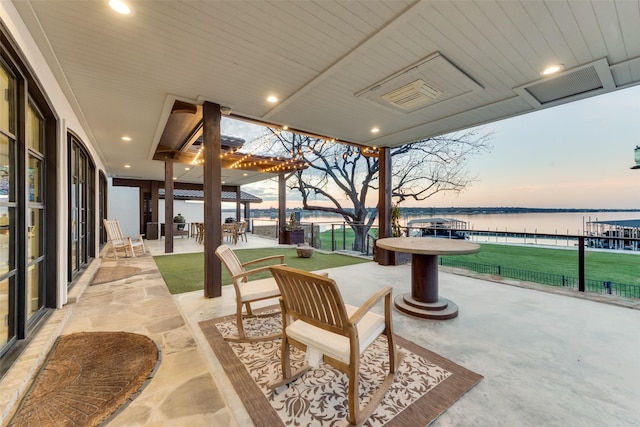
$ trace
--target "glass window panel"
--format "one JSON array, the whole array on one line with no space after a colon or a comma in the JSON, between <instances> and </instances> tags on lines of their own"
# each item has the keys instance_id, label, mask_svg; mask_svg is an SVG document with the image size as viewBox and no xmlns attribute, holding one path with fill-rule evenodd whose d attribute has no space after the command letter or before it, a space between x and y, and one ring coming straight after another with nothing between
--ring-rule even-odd
<instances>
[{"instance_id":1,"label":"glass window panel","mask_svg":"<svg viewBox=\"0 0 640 427\"><path fill-rule=\"evenodd\" d=\"M10 312L9 307L10 303L9 299L9 295L10 279L7 279L0 281L0 348L2 348L8 341L10 337L9 334L9 318Z\"/></svg>"},{"instance_id":2,"label":"glass window panel","mask_svg":"<svg viewBox=\"0 0 640 427\"><path fill-rule=\"evenodd\" d=\"M43 255L43 229L42 225L43 217L41 209L30 209L27 242L27 252L29 261L33 260Z\"/></svg>"},{"instance_id":3,"label":"glass window panel","mask_svg":"<svg viewBox=\"0 0 640 427\"><path fill-rule=\"evenodd\" d=\"M9 201L12 194L11 187L13 182L12 175L12 168L10 144L11 144L10 140L4 135L0 135L0 202L5 202Z\"/></svg>"},{"instance_id":4,"label":"glass window panel","mask_svg":"<svg viewBox=\"0 0 640 427\"><path fill-rule=\"evenodd\" d=\"M35 157L30 156L29 159L28 182L29 190L29 202L42 202L42 182L43 162Z\"/></svg>"},{"instance_id":5,"label":"glass window panel","mask_svg":"<svg viewBox=\"0 0 640 427\"><path fill-rule=\"evenodd\" d=\"M4 130L10 133L14 133L14 120L13 120L15 108L14 95L15 91L14 90L15 81L12 76L8 73L4 67L0 66L0 129Z\"/></svg>"},{"instance_id":6,"label":"glass window panel","mask_svg":"<svg viewBox=\"0 0 640 427\"><path fill-rule=\"evenodd\" d=\"M26 138L28 147L40 153L43 151L42 146L42 142L43 134L42 130L43 122L39 114L30 103L27 113L26 134Z\"/></svg>"},{"instance_id":7,"label":"glass window panel","mask_svg":"<svg viewBox=\"0 0 640 427\"><path fill-rule=\"evenodd\" d=\"M83 182L85 178L86 160L85 156L81 154L79 157L78 173L79 179Z\"/></svg>"},{"instance_id":8,"label":"glass window panel","mask_svg":"<svg viewBox=\"0 0 640 427\"><path fill-rule=\"evenodd\" d=\"M14 250L15 246L13 241L14 237L13 231L13 214L14 208L11 208L0 206L0 274L4 274L15 268L14 263Z\"/></svg>"},{"instance_id":9,"label":"glass window panel","mask_svg":"<svg viewBox=\"0 0 640 427\"><path fill-rule=\"evenodd\" d=\"M27 293L26 297L27 303L27 319L31 317L40 307L40 278L41 276L40 271L42 263L37 263L28 267L27 278Z\"/></svg>"}]
</instances>

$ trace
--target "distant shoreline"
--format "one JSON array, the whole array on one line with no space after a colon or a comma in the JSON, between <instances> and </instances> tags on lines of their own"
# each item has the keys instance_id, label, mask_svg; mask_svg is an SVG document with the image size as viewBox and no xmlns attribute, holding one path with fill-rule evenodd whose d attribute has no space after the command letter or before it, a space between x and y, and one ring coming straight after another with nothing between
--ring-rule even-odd
<instances>
[{"instance_id":1,"label":"distant shoreline","mask_svg":"<svg viewBox=\"0 0 640 427\"><path fill-rule=\"evenodd\" d=\"M410 207L404 208L399 208L403 214L416 215L462 214L468 215L479 214L508 214L531 213L565 213L588 212L592 213L601 212L640 212L640 209L599 209L593 208L589 209L583 208L537 208L515 207L457 207L435 208Z\"/></svg>"},{"instance_id":2,"label":"distant shoreline","mask_svg":"<svg viewBox=\"0 0 640 427\"><path fill-rule=\"evenodd\" d=\"M595 208L538 208L516 207L413 207L400 207L401 214L404 216L426 216L460 214L468 215L483 214L509 214L532 213L570 213L583 212L587 213L608 212L640 212L640 209L617 209ZM278 213L276 208L261 209L252 206L252 216L256 217L263 216L268 216L273 213ZM313 211L306 211L300 208L288 209L303 212L315 212Z\"/></svg>"}]
</instances>

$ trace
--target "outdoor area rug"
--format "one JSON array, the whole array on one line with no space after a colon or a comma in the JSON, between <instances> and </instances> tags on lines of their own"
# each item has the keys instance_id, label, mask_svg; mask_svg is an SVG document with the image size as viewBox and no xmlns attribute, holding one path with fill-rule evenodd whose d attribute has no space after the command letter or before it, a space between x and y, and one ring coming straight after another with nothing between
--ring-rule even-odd
<instances>
[{"instance_id":1,"label":"outdoor area rug","mask_svg":"<svg viewBox=\"0 0 640 427\"><path fill-rule=\"evenodd\" d=\"M347 426L348 401L347 397L348 379L346 375L323 363L294 382L283 392L276 394L269 390L268 384L281 378L280 356L281 340L248 343L226 342L224 336L237 335L235 315L198 323L256 426L292 425L297 426ZM364 425L369 426L427 426L471 388L481 380L481 376L413 343L396 336L396 341L404 355L395 379L382 402ZM361 359L361 405L366 404L370 396L383 380L388 360L386 353L386 337L381 337L366 350ZM271 317L247 319L244 324L248 335L257 336L281 330L281 316L277 314ZM291 361L293 370L304 363L304 353L292 349Z\"/></svg>"},{"instance_id":2,"label":"outdoor area rug","mask_svg":"<svg viewBox=\"0 0 640 427\"><path fill-rule=\"evenodd\" d=\"M106 283L127 278L137 274L142 271L141 268L136 267L120 266L113 267L99 267L93 277L90 285L94 285Z\"/></svg>"},{"instance_id":3,"label":"outdoor area rug","mask_svg":"<svg viewBox=\"0 0 640 427\"><path fill-rule=\"evenodd\" d=\"M146 336L122 332L82 332L59 337L36 376L33 383L8 426L98 426L122 409L134 398L153 376L160 362L160 351L154 342Z\"/></svg>"}]
</instances>

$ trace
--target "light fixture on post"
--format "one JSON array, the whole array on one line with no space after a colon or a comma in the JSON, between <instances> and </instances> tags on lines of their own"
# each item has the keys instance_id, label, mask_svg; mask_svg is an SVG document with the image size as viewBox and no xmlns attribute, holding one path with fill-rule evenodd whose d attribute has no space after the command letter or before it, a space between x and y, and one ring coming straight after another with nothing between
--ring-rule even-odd
<instances>
[{"instance_id":1,"label":"light fixture on post","mask_svg":"<svg viewBox=\"0 0 640 427\"><path fill-rule=\"evenodd\" d=\"M635 149L634 150L634 155L635 165L630 168L633 169L640 169L640 145L636 145Z\"/></svg>"}]
</instances>

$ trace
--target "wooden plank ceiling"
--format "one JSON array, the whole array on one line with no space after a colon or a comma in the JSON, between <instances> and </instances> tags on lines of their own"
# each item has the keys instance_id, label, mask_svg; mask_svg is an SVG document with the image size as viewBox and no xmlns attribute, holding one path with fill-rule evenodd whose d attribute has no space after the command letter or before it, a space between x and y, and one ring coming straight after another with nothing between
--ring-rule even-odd
<instances>
[{"instance_id":1,"label":"wooden plank ceiling","mask_svg":"<svg viewBox=\"0 0 640 427\"><path fill-rule=\"evenodd\" d=\"M640 2L636 0L556 0L524 1L502 0L296 1L130 1L135 13L125 17L114 14L103 1L19 1L12 2L77 111L83 119L111 176L125 176L122 134L134 138L126 148L127 162L135 164L136 174L147 179L162 179L162 163L153 160L176 99L196 106L207 100L230 108L234 114L368 146L393 146L637 85L640 81ZM433 97L433 101L405 110L387 99L408 83L418 97ZM543 77L540 70L556 62L565 68L555 76ZM272 94L280 100L273 105L265 99ZM197 172L180 179L198 181Z\"/></svg>"}]
</instances>

